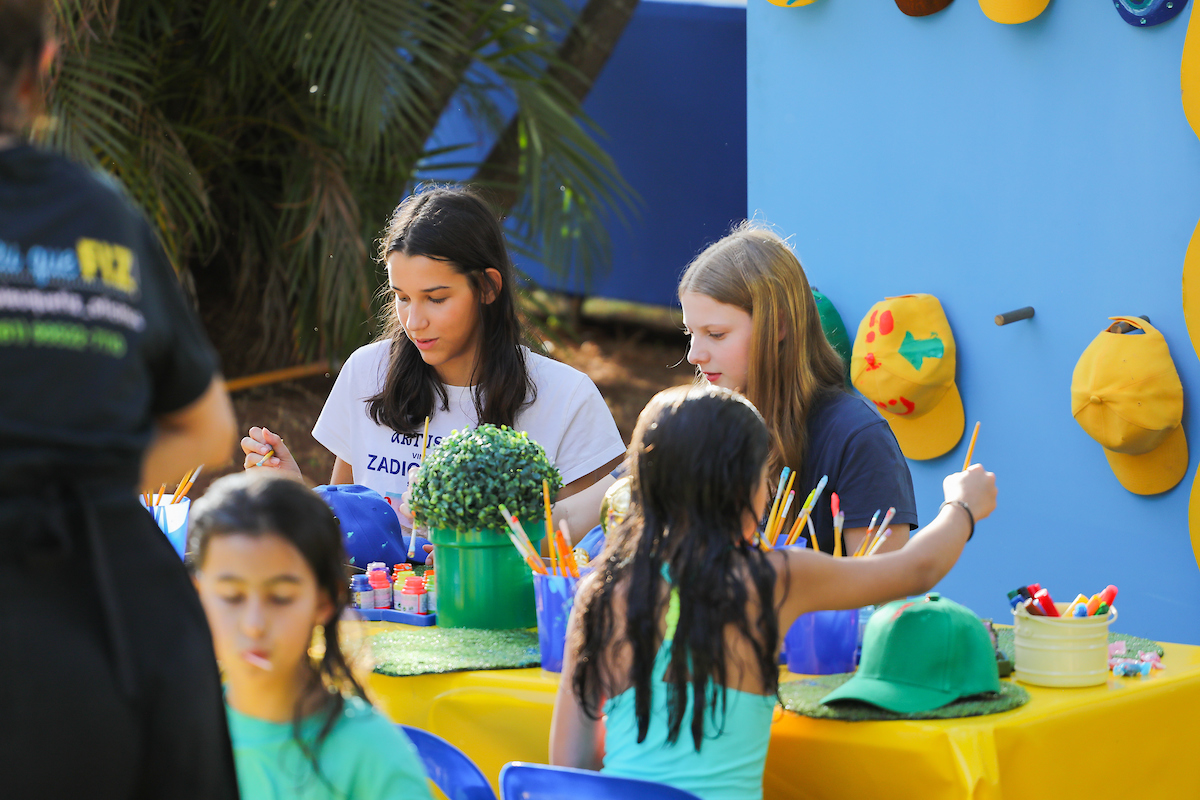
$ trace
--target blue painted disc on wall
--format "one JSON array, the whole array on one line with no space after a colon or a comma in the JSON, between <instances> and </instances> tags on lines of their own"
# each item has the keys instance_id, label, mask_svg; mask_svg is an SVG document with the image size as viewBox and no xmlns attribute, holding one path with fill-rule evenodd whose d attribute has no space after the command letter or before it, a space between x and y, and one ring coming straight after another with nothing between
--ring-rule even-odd
<instances>
[{"instance_id":1,"label":"blue painted disc on wall","mask_svg":"<svg viewBox=\"0 0 1200 800\"><path fill-rule=\"evenodd\" d=\"M1136 27L1146 27L1156 25L1167 21L1178 15L1186 5L1187 0L1113 0L1115 7L1124 21Z\"/></svg>"}]
</instances>

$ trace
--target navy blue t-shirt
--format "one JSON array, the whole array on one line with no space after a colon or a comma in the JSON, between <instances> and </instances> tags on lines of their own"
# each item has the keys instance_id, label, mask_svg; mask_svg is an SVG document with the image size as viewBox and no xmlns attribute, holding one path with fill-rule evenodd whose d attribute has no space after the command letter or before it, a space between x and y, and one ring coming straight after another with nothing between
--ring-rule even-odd
<instances>
[{"instance_id":1,"label":"navy blue t-shirt","mask_svg":"<svg viewBox=\"0 0 1200 800\"><path fill-rule=\"evenodd\" d=\"M818 403L809 416L808 425L809 442L804 464L793 487L796 494L795 504L801 504L823 475L828 475L828 482L811 516L821 550L828 554L833 552L833 523L830 499L832 493L837 492L845 516L844 529L867 527L876 510L881 510L881 517L892 505L897 509L891 525L894 529L905 524L914 529L918 524L913 484L907 463L889 426L870 402L859 396L837 391Z\"/></svg>"}]
</instances>

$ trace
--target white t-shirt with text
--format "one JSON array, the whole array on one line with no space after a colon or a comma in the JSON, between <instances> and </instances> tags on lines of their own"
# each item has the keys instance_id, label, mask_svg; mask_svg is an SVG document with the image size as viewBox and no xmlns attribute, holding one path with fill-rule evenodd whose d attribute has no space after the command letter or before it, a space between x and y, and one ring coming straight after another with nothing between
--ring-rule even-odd
<instances>
[{"instance_id":1,"label":"white t-shirt with text","mask_svg":"<svg viewBox=\"0 0 1200 800\"><path fill-rule=\"evenodd\" d=\"M367 412L367 400L383 388L387 369L390 341L384 340L361 347L350 356L337 378L312 432L315 439L353 468L354 482L372 488L397 506L408 485L408 469L420 465L422 431L408 437L375 423ZM612 416L595 384L582 372L525 349L525 357L537 398L519 411L513 425L543 447L550 462L560 471L564 486L623 455L626 450ZM446 386L449 407L443 411L437 398L429 426L429 449L434 449L453 431L477 426L477 421L471 387Z\"/></svg>"}]
</instances>

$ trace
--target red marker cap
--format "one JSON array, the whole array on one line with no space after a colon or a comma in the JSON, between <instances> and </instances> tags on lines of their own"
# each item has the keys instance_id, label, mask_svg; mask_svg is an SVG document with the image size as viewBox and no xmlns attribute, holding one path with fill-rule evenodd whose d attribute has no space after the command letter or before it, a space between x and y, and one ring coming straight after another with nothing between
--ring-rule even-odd
<instances>
[{"instance_id":1,"label":"red marker cap","mask_svg":"<svg viewBox=\"0 0 1200 800\"><path fill-rule=\"evenodd\" d=\"M831 508L832 514L835 518L839 512L840 508L840 501L839 497L837 493L831 493Z\"/></svg>"},{"instance_id":2,"label":"red marker cap","mask_svg":"<svg viewBox=\"0 0 1200 800\"><path fill-rule=\"evenodd\" d=\"M1045 616L1056 617L1060 615L1052 599L1047 590L1042 589L1035 593L1035 600L1039 605Z\"/></svg>"},{"instance_id":3,"label":"red marker cap","mask_svg":"<svg viewBox=\"0 0 1200 800\"><path fill-rule=\"evenodd\" d=\"M1111 608L1118 593L1118 588L1114 585L1108 585L1100 594L1101 601Z\"/></svg>"}]
</instances>

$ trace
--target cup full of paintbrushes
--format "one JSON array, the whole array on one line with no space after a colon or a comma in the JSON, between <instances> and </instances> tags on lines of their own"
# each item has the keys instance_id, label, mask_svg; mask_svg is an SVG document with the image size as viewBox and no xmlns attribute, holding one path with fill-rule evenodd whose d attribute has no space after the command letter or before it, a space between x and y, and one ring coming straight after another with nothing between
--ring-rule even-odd
<instances>
[{"instance_id":1,"label":"cup full of paintbrushes","mask_svg":"<svg viewBox=\"0 0 1200 800\"><path fill-rule=\"evenodd\" d=\"M156 492L143 493L140 497L142 503L152 515L154 519L180 557L184 557L187 542L188 520L190 509L190 499L186 496L200 471L202 466L188 472L180 482L174 492L167 493L165 484Z\"/></svg>"},{"instance_id":2,"label":"cup full of paintbrushes","mask_svg":"<svg viewBox=\"0 0 1200 800\"><path fill-rule=\"evenodd\" d=\"M188 527L188 517L190 510L190 499L185 497L175 503L173 494L160 494L154 493L148 506L144 494L141 499L142 504L146 507L179 556L183 558L186 547Z\"/></svg>"},{"instance_id":3,"label":"cup full of paintbrushes","mask_svg":"<svg viewBox=\"0 0 1200 800\"><path fill-rule=\"evenodd\" d=\"M542 569L533 569L538 635L542 669L553 672L561 672L565 644L567 625L581 574L570 545L569 534L564 521L554 535L547 537L547 546L550 554L549 565L541 562Z\"/></svg>"},{"instance_id":4,"label":"cup full of paintbrushes","mask_svg":"<svg viewBox=\"0 0 1200 800\"><path fill-rule=\"evenodd\" d=\"M580 579L572 576L569 570L561 568L554 574L533 574L536 605L538 637L542 669L552 672L561 672L566 639L567 625Z\"/></svg>"}]
</instances>

